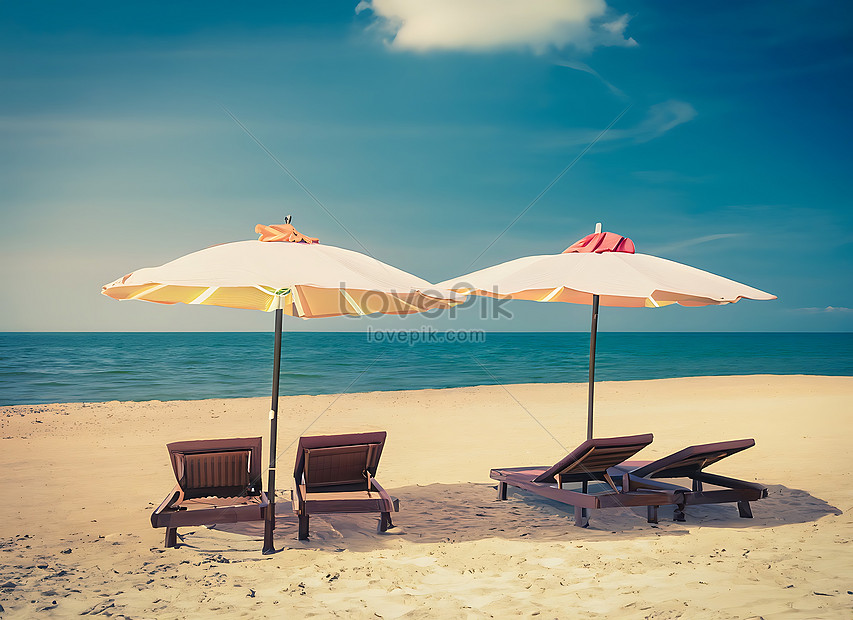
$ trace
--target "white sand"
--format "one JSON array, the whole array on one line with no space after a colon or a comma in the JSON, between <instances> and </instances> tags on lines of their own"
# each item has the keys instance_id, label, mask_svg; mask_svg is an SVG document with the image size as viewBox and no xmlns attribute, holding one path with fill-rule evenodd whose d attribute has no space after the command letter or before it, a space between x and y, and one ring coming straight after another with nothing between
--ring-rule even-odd
<instances>
[{"instance_id":1,"label":"white sand","mask_svg":"<svg viewBox=\"0 0 853 620\"><path fill-rule=\"evenodd\" d=\"M175 484L164 444L174 440L259 435L268 438L268 399L19 406L0 408L0 462L3 482L0 515L0 601L2 618L67 617L82 614L139 618L206 617L222 614L250 617L463 618L530 616L553 618L850 618L853 614L853 480L850 476L852 377L753 376L597 383L596 437L653 432L656 440L637 457L651 460L695 443L754 437L758 445L708 468L715 473L761 482L770 488L770 498L753 503L754 520L740 519L734 505L688 506L686 523L672 523L672 509L662 509L659 526L647 525L643 510L593 511L590 529L574 528L570 509L512 490L507 502L498 502L488 474L492 467L552 464L585 438L586 385L526 385L282 398L280 428L279 504L286 508L295 441L300 435L386 429L389 438L376 478L402 502L394 531L378 535L375 516L313 516L310 542L297 541L294 517L281 516L276 533L280 554L261 556L260 523L219 529L183 528L179 548L163 550L163 531L150 528L149 514Z\"/></svg>"}]
</instances>

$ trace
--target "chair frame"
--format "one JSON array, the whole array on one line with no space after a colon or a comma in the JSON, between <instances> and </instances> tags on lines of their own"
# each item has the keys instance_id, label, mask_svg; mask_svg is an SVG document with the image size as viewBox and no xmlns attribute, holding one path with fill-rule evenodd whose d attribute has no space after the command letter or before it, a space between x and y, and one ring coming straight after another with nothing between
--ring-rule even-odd
<instances>
[{"instance_id":1,"label":"chair frame","mask_svg":"<svg viewBox=\"0 0 853 620\"><path fill-rule=\"evenodd\" d=\"M507 499L507 486L513 486L574 507L574 524L579 527L589 527L588 510L621 507L646 506L648 510L648 522L657 523L657 510L659 506L682 503L683 489L674 485L646 479L633 479L626 473L616 478L622 483L620 488L609 470L651 443L653 439L653 434L607 438L588 439L552 467L499 468L491 470L490 477L498 481L498 500ZM609 488L606 492L590 493L587 485L591 482L606 482ZM582 482L581 491L562 488L569 482Z\"/></svg>"},{"instance_id":2,"label":"chair frame","mask_svg":"<svg viewBox=\"0 0 853 620\"><path fill-rule=\"evenodd\" d=\"M300 437L294 469L294 490L292 494L293 511L298 515L298 540L306 540L309 536L309 523L311 514L356 513L381 513L377 531L384 532L393 527L390 512L399 511L399 499L390 496L375 478L377 468L387 434L383 431L317 436ZM324 476L312 472L312 462L317 463L319 458L322 464ZM366 491L368 497L361 495Z\"/></svg>"},{"instance_id":3,"label":"chair frame","mask_svg":"<svg viewBox=\"0 0 853 620\"><path fill-rule=\"evenodd\" d=\"M183 441L166 444L177 483L173 490L154 511L150 517L153 528L166 527L165 547L175 547L177 543L177 527L207 525L250 521L264 521L269 505L268 497L261 489L261 437ZM244 487L222 487L215 485L201 489L191 489L186 486L182 462L185 455L216 455L243 451L249 451L248 485ZM188 509L194 500L202 497L210 497L225 501L215 501L210 504L220 504L213 507Z\"/></svg>"},{"instance_id":4,"label":"chair frame","mask_svg":"<svg viewBox=\"0 0 853 620\"><path fill-rule=\"evenodd\" d=\"M737 506L740 518L753 518L752 510L749 502L768 497L767 488L760 484L704 472L704 468L724 458L756 445L753 438L690 446L668 456L652 462L631 462L620 464L610 470L611 475L627 476L630 484L642 484L653 479L671 479L686 478L691 480L691 488L683 490L683 504L677 504L674 516L674 521L685 521L685 506L694 505L735 502ZM704 483L720 487L719 489L706 489Z\"/></svg>"}]
</instances>

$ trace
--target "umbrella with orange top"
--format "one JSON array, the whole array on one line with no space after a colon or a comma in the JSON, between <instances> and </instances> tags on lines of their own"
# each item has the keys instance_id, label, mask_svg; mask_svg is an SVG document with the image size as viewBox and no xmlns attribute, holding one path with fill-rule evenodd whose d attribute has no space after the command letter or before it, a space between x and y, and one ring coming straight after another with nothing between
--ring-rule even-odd
<instances>
[{"instance_id":1,"label":"umbrella with orange top","mask_svg":"<svg viewBox=\"0 0 853 620\"><path fill-rule=\"evenodd\" d=\"M259 239L220 244L184 256L158 267L139 269L103 287L101 293L118 300L140 300L166 304L210 305L275 312L275 337L272 396L270 416L270 460L268 490L270 506L267 512L263 550L265 554L275 552L272 535L275 516L275 473L282 325L283 314L304 318L382 314L409 314L450 307L464 301L464 295L438 289L425 280L360 253L319 243L318 239L303 235L294 229L288 215L284 225L257 225Z\"/></svg>"}]
</instances>

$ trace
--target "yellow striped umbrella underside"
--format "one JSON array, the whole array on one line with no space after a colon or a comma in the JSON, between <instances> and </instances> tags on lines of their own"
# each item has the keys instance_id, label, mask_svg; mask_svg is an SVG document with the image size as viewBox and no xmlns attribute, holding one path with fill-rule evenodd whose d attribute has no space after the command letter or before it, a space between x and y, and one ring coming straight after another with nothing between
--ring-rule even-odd
<instances>
[{"instance_id":1,"label":"yellow striped umbrella underside","mask_svg":"<svg viewBox=\"0 0 853 620\"><path fill-rule=\"evenodd\" d=\"M286 315L305 318L316 318L348 315L357 316L377 313L402 315L422 312L438 307L444 308L460 303L428 296L415 291L404 293L389 293L373 290L328 289L306 286L298 286L277 291L270 287L254 286L213 287L148 283L135 285L116 285L104 287L103 294L118 300L132 299L164 304L206 305L267 311L273 311L280 307Z\"/></svg>"}]
</instances>

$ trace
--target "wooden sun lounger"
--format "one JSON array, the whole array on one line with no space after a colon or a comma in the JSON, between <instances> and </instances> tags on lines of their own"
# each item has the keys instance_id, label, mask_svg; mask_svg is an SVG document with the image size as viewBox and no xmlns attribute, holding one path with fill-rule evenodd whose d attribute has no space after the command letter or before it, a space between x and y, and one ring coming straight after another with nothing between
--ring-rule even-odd
<instances>
[{"instance_id":1,"label":"wooden sun lounger","mask_svg":"<svg viewBox=\"0 0 853 620\"><path fill-rule=\"evenodd\" d=\"M740 517L745 518L752 518L752 511L749 502L767 497L767 489L759 484L704 472L704 468L724 458L756 445L754 439L738 440L691 446L671 455L649 463L624 463L611 469L611 475L628 476L631 484L639 484L652 479L671 479L686 478L692 481L691 490L684 489L682 504L677 505L674 518L678 521L685 521L684 507L690 505L736 502ZM711 485L715 488L706 488L705 484Z\"/></svg>"},{"instance_id":2,"label":"wooden sun lounger","mask_svg":"<svg viewBox=\"0 0 853 620\"><path fill-rule=\"evenodd\" d=\"M627 472L615 480L608 470L621 463L652 442L653 434L633 436L591 439L584 442L564 458L551 467L504 468L491 470L490 477L498 481L498 498L505 501L507 494L507 486L513 486L574 507L575 526L588 527L587 510L615 507L648 506L648 522L657 523L657 508L662 505L683 503L682 493L685 489L673 485L647 479L629 479ZM589 482L604 482L609 486L606 492L588 493ZM566 483L582 483L580 491L563 488Z\"/></svg>"},{"instance_id":3,"label":"wooden sun lounger","mask_svg":"<svg viewBox=\"0 0 853 620\"><path fill-rule=\"evenodd\" d=\"M166 527L165 547L176 546L178 527L249 521L263 521L269 504L267 497L261 489L261 437L173 442L167 445L177 484L173 490L151 515L152 527Z\"/></svg>"},{"instance_id":4,"label":"wooden sun lounger","mask_svg":"<svg viewBox=\"0 0 853 620\"><path fill-rule=\"evenodd\" d=\"M393 526L390 513L399 510L399 501L388 494L374 479L386 437L386 431L362 433L300 437L294 471L295 488L292 498L293 508L298 516L298 539L303 540L308 539L310 515L336 513L380 513L378 531L383 532Z\"/></svg>"}]
</instances>

